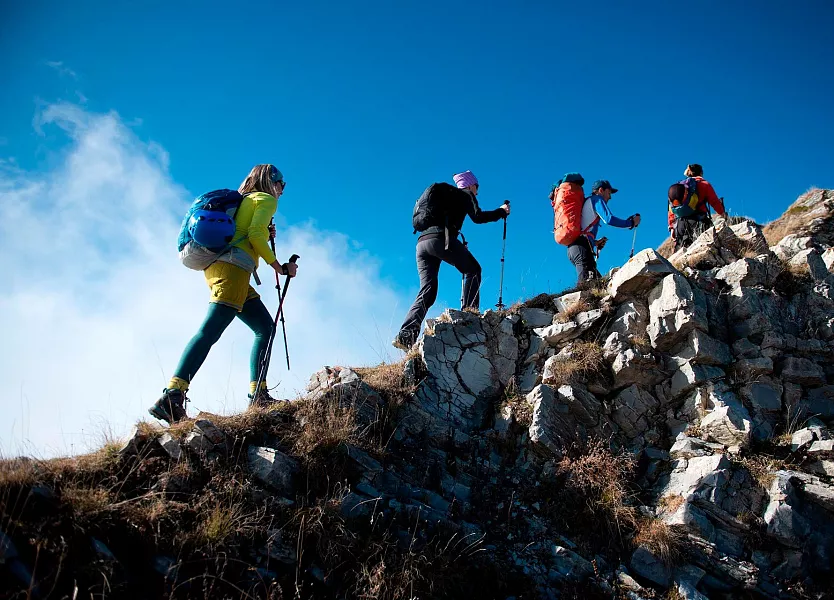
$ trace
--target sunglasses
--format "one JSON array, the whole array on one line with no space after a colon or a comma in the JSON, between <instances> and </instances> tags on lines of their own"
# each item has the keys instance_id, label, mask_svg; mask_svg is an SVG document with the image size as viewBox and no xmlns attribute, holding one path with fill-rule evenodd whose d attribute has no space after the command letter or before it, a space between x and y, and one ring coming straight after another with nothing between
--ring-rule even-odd
<instances>
[{"instance_id":1,"label":"sunglasses","mask_svg":"<svg viewBox=\"0 0 834 600\"><path fill-rule=\"evenodd\" d=\"M287 185L285 180L280 180L275 183L277 183L281 184L281 189L282 191L286 188L286 184Z\"/></svg>"}]
</instances>

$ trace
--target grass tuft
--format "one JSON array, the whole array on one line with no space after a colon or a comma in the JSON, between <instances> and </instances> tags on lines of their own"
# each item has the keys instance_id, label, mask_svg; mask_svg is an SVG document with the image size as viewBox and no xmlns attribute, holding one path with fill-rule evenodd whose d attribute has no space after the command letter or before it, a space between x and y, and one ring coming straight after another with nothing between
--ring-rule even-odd
<instances>
[{"instance_id":1,"label":"grass tuft","mask_svg":"<svg viewBox=\"0 0 834 600\"><path fill-rule=\"evenodd\" d=\"M657 518L643 518L637 524L636 533L633 540L635 546L644 546L668 566L672 565L677 557L684 537L681 532Z\"/></svg>"},{"instance_id":2,"label":"grass tuft","mask_svg":"<svg viewBox=\"0 0 834 600\"><path fill-rule=\"evenodd\" d=\"M580 382L591 376L602 372L605 366L603 350L599 343L591 341L575 342L570 348L570 355L556 360L551 363L547 373L548 379L547 383L551 385L560 385Z\"/></svg>"},{"instance_id":3,"label":"grass tuft","mask_svg":"<svg viewBox=\"0 0 834 600\"><path fill-rule=\"evenodd\" d=\"M571 321L579 314L591 310L591 305L585 300L580 300L570 305L565 311L558 313L553 320L558 323L565 323Z\"/></svg>"}]
</instances>

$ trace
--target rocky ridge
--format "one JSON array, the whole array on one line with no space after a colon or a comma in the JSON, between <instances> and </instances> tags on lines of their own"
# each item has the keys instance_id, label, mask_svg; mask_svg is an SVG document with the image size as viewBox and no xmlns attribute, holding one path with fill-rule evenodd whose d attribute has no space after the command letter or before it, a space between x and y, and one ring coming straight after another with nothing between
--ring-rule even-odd
<instances>
[{"instance_id":1,"label":"rocky ridge","mask_svg":"<svg viewBox=\"0 0 834 600\"><path fill-rule=\"evenodd\" d=\"M0 566L10 583L3 597L71 597L72 587L100 597L408 597L581 598L776 598L829 597L834 541L834 265L834 191L813 190L789 209L810 219L771 245L761 227L749 220L722 223L701 235L689 249L666 258L646 248L598 285L553 296L543 295L505 311L479 314L451 310L427 324L425 335L405 363L369 369L327 367L312 377L306 397L293 404L232 417L205 415L166 430L142 424L126 443L90 457L60 464L20 460L3 463L0 473Z\"/></svg>"}]
</instances>

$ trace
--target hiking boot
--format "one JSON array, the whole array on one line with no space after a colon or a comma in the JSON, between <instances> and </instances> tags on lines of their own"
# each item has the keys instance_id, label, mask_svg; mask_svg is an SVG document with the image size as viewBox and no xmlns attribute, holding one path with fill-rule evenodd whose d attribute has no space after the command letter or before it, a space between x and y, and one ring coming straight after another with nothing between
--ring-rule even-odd
<instances>
[{"instance_id":1,"label":"hiking boot","mask_svg":"<svg viewBox=\"0 0 834 600\"><path fill-rule=\"evenodd\" d=\"M410 351L413 346L416 342L417 336L410 332L404 330L399 332L392 342L392 345L396 348L406 352Z\"/></svg>"},{"instance_id":2,"label":"hiking boot","mask_svg":"<svg viewBox=\"0 0 834 600\"><path fill-rule=\"evenodd\" d=\"M154 417L172 424L188 417L184 405L186 400L186 396L184 392L176 388L168 389L163 389L163 396L147 411Z\"/></svg>"},{"instance_id":3,"label":"hiking boot","mask_svg":"<svg viewBox=\"0 0 834 600\"><path fill-rule=\"evenodd\" d=\"M264 408L287 401L274 398L265 389L261 389L254 397L250 393L248 396L250 406L255 406L260 408Z\"/></svg>"}]
</instances>

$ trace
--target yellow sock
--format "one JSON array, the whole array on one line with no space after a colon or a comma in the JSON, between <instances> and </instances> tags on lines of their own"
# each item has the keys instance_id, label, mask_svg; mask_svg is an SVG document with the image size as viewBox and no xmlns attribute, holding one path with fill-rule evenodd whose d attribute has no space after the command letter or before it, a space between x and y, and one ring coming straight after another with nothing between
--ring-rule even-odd
<instances>
[{"instance_id":1,"label":"yellow sock","mask_svg":"<svg viewBox=\"0 0 834 600\"><path fill-rule=\"evenodd\" d=\"M257 381L251 381L250 384L250 395L254 396L256 391ZM261 390L265 390L267 389L267 385L266 381L262 381L261 384Z\"/></svg>"},{"instance_id":2,"label":"yellow sock","mask_svg":"<svg viewBox=\"0 0 834 600\"><path fill-rule=\"evenodd\" d=\"M189 386L189 382L183 379L177 377L173 377L170 381L167 387L169 389L178 389L184 392L188 390Z\"/></svg>"}]
</instances>

